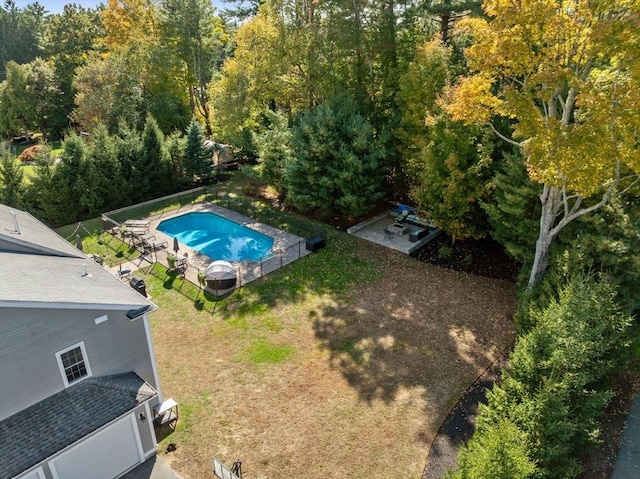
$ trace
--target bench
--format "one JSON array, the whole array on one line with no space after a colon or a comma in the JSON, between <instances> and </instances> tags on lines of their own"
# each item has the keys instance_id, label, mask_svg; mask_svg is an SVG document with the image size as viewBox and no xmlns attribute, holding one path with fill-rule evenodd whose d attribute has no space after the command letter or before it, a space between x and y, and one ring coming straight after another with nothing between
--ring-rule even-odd
<instances>
[{"instance_id":1,"label":"bench","mask_svg":"<svg viewBox=\"0 0 640 479\"><path fill-rule=\"evenodd\" d=\"M162 403L159 408L155 413L154 420L155 424L159 426L170 425L178 421L178 405L175 400L169 398Z\"/></svg>"}]
</instances>

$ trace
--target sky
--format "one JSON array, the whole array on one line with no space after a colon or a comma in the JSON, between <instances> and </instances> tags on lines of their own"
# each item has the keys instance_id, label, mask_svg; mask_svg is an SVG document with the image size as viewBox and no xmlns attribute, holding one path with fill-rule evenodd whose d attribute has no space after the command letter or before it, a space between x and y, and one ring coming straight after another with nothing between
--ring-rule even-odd
<instances>
[{"instance_id":1,"label":"sky","mask_svg":"<svg viewBox=\"0 0 640 479\"><path fill-rule=\"evenodd\" d=\"M103 2L106 6L107 0L37 0L49 13L61 13L65 5L71 3L75 3L87 8L93 8ZM14 0L18 7L24 7L29 4L35 2L35 0ZM212 0L212 2L218 12L222 10L225 6L221 0Z\"/></svg>"}]
</instances>

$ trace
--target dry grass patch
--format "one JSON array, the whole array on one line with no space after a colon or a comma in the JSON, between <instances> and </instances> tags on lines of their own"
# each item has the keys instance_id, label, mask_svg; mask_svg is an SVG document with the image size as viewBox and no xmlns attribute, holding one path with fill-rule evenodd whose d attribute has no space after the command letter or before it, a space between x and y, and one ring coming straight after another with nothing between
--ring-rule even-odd
<instances>
[{"instance_id":1,"label":"dry grass patch","mask_svg":"<svg viewBox=\"0 0 640 479\"><path fill-rule=\"evenodd\" d=\"M516 306L512 284L436 268L364 241L334 232L326 248L246 287L221 303L214 314L195 309L193 302L164 287L160 279L150 277L150 292L161 308L152 315L153 336L164 395L173 397L181 404L181 418L176 431L161 443L160 450L174 442L178 449L164 456L184 479L212 478L211 456L215 456L229 465L241 458L245 479L288 477L320 478L335 477L368 478L421 477L430 445L442 421L464 391L483 370L515 340L510 318Z\"/></svg>"}]
</instances>

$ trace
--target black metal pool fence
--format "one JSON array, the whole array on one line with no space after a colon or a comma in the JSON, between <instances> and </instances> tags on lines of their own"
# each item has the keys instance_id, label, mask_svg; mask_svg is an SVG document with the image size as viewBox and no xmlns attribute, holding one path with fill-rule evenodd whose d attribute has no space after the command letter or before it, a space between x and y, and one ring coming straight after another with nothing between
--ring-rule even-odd
<instances>
[{"instance_id":1,"label":"black metal pool fence","mask_svg":"<svg viewBox=\"0 0 640 479\"><path fill-rule=\"evenodd\" d=\"M255 261L246 261L235 267L238 280L236 288L261 277L324 247L327 242L327 231L307 220L288 215L268 207L251 203L214 190L210 187L201 187L187 191L144 202L101 214L103 230L117 237L121 236L120 229L125 220L143 217L152 213L154 219L162 218L166 213L190 209L197 203L207 201L234 211L253 219L303 238L285 248L275 250ZM131 245L156 263L158 256L155 251L146 251L143 243L132 241Z\"/></svg>"},{"instance_id":2,"label":"black metal pool fence","mask_svg":"<svg viewBox=\"0 0 640 479\"><path fill-rule=\"evenodd\" d=\"M155 218L161 218L168 213L192 208L195 204L206 201L210 202L290 233L305 238L311 238L324 229L308 220L295 216L261 204L257 204L219 191L209 185L181 192L103 213L101 214L104 231L119 227L127 219L145 217L151 215ZM323 236L326 243L326 232Z\"/></svg>"}]
</instances>

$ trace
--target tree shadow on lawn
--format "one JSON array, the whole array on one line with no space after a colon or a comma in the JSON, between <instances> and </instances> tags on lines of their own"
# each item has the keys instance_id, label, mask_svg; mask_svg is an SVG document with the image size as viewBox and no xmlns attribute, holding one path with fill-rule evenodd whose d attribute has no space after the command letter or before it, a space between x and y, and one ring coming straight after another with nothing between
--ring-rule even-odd
<instances>
[{"instance_id":1,"label":"tree shadow on lawn","mask_svg":"<svg viewBox=\"0 0 640 479\"><path fill-rule=\"evenodd\" d=\"M426 400L425 423L415 439L431 444L439 427L465 391L514 341L515 333L511 318L515 308L514 286L506 282L474 276L408 261L400 273L390 274L382 281L360 292L354 302L344 301L324 307L322 311L311 311L315 335L329 354L331 367L338 370L363 400L369 403L379 399L389 404L411 391Z\"/></svg>"},{"instance_id":2,"label":"tree shadow on lawn","mask_svg":"<svg viewBox=\"0 0 640 479\"><path fill-rule=\"evenodd\" d=\"M263 311L278 304L303 302L309 295L319 296L324 295L335 297L343 296L354 286L370 284L380 276L378 260L371 250L371 245L357 238L338 232L329 232L326 247L285 266L241 288L225 302L225 308L219 312L224 317L239 314L250 314L256 311Z\"/></svg>"}]
</instances>

